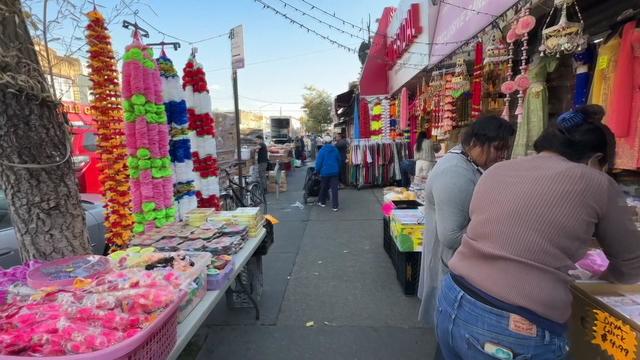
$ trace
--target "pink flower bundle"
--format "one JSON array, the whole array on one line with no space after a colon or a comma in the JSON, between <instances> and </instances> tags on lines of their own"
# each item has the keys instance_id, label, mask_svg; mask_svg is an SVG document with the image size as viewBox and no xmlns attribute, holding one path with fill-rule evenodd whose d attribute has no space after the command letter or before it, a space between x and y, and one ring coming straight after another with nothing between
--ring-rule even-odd
<instances>
[{"instance_id":1,"label":"pink flower bundle","mask_svg":"<svg viewBox=\"0 0 640 360\"><path fill-rule=\"evenodd\" d=\"M153 57L153 50L142 43L137 35L132 44L127 47L123 60L123 94L126 126L127 148L135 220L134 233L141 233L174 222L176 218L176 210L173 206L172 166L169 154L169 134L163 96L163 86L158 67Z\"/></svg>"}]
</instances>

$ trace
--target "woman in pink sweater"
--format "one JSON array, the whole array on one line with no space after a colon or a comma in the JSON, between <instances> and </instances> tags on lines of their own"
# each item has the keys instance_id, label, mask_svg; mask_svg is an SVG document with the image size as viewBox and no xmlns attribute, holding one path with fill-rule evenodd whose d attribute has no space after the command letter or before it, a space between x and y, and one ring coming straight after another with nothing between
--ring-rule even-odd
<instances>
[{"instance_id":1,"label":"woman in pink sweater","mask_svg":"<svg viewBox=\"0 0 640 360\"><path fill-rule=\"evenodd\" d=\"M571 311L570 277L567 272L586 254L594 235L611 262L604 278L613 281L625 283L640 281L640 236L622 194L614 180L602 170L612 163L615 152L615 140L610 130L600 122L605 112L600 106L590 105L562 115L538 138L534 146L538 155L499 163L487 171L480 179L475 189L470 206L470 222L460 247L448 264L451 274L444 280L438 300L436 329L439 343L446 359L563 359L569 349L565 335L567 321Z\"/></svg>"}]
</instances>

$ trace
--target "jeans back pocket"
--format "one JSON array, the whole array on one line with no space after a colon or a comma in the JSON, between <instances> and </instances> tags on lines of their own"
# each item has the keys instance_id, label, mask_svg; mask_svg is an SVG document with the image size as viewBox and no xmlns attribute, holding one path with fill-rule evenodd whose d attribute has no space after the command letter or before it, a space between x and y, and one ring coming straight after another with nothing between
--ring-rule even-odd
<instances>
[{"instance_id":1,"label":"jeans back pocket","mask_svg":"<svg viewBox=\"0 0 640 360\"><path fill-rule=\"evenodd\" d=\"M504 349L508 349L501 354L499 350L494 353L490 353L485 350L485 344L490 343L494 344L499 347L503 345L496 342L493 342L489 339L483 339L482 345L480 340L479 340L470 335L466 335L466 352L463 357L464 359L485 360L530 360L532 355L526 354L519 354L512 349L505 346Z\"/></svg>"}]
</instances>

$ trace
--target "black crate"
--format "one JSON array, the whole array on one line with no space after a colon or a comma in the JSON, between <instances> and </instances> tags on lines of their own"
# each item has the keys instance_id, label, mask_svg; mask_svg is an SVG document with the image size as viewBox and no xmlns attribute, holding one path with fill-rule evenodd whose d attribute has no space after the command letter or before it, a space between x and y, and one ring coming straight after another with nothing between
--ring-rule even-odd
<instances>
[{"instance_id":1,"label":"black crate","mask_svg":"<svg viewBox=\"0 0 640 360\"><path fill-rule=\"evenodd\" d=\"M423 205L419 202L415 200L393 200L392 202L395 206L396 209L418 209L418 208Z\"/></svg>"},{"instance_id":2,"label":"black crate","mask_svg":"<svg viewBox=\"0 0 640 360\"><path fill-rule=\"evenodd\" d=\"M417 293L419 281L421 262L421 252L404 252L400 251L392 237L390 235L384 237L384 246L385 250L388 254L395 269L397 278L405 295L410 296L415 296Z\"/></svg>"},{"instance_id":3,"label":"black crate","mask_svg":"<svg viewBox=\"0 0 640 360\"><path fill-rule=\"evenodd\" d=\"M266 220L264 227L267 232L265 237L254 253L253 257L254 256L265 256L268 252L269 248L270 248L274 241L274 229L273 225L270 221Z\"/></svg>"},{"instance_id":4,"label":"black crate","mask_svg":"<svg viewBox=\"0 0 640 360\"><path fill-rule=\"evenodd\" d=\"M393 241L391 237L390 228L390 222L389 218L385 216L384 218L383 216L383 247L386 253L391 257L391 242Z\"/></svg>"}]
</instances>

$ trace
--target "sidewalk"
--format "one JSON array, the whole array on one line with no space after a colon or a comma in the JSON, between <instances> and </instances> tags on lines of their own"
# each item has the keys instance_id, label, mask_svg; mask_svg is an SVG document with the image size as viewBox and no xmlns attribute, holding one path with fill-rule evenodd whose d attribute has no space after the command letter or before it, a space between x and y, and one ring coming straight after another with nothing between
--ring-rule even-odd
<instances>
[{"instance_id":1,"label":"sidewalk","mask_svg":"<svg viewBox=\"0 0 640 360\"><path fill-rule=\"evenodd\" d=\"M290 206L297 201L302 202L302 187L306 169L297 169L289 178L288 191L275 200L275 194L269 194L269 211L282 222L275 227L275 242L267 256L263 258L264 288L261 300L261 319L255 322L253 309L228 310L224 300L220 303L183 353L180 359L429 359L433 357L434 341L433 331L421 327L417 320L418 298L403 296L390 262L382 247L382 225L380 207L381 191L377 189L354 190L348 189L340 191L341 210L337 214L326 208L310 205L302 209Z\"/></svg>"}]
</instances>

